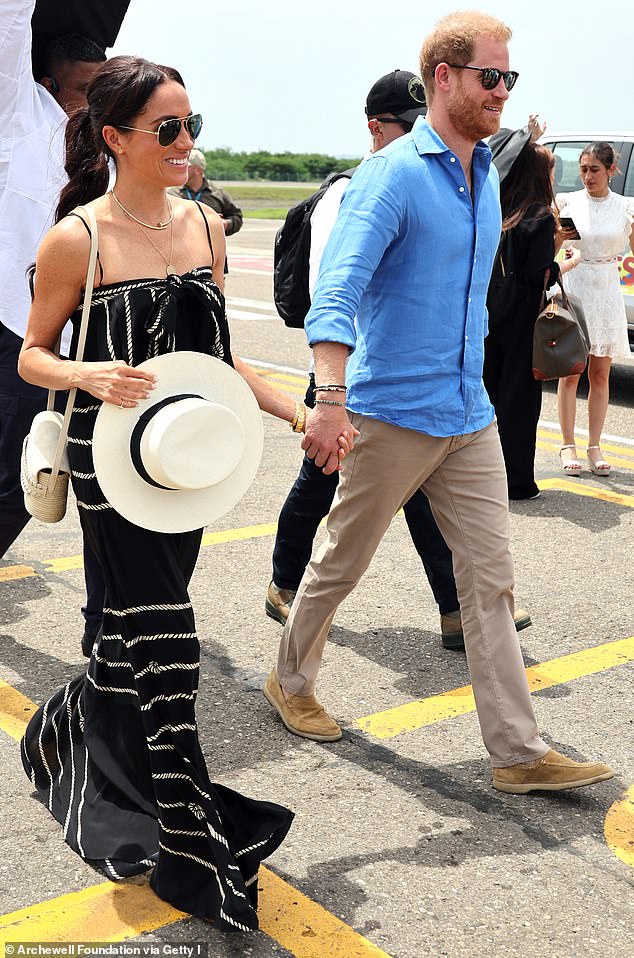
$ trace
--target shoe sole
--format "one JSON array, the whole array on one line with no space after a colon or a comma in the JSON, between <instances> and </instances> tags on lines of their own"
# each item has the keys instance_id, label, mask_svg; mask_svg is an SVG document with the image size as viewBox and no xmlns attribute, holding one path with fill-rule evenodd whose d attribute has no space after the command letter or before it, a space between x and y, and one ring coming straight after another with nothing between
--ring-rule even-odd
<instances>
[{"instance_id":1,"label":"shoe sole","mask_svg":"<svg viewBox=\"0 0 634 958\"><path fill-rule=\"evenodd\" d=\"M516 632L519 632L531 626L532 624L532 618L528 614L516 620L514 619Z\"/></svg>"},{"instance_id":2,"label":"shoe sole","mask_svg":"<svg viewBox=\"0 0 634 958\"><path fill-rule=\"evenodd\" d=\"M608 780L614 777L614 771L596 776L592 776L586 779L578 781L557 784L547 783L539 783L516 785L493 781L493 788L500 791L512 794L526 794L532 791L554 791L569 790L594 784L600 782Z\"/></svg>"},{"instance_id":3,"label":"shoe sole","mask_svg":"<svg viewBox=\"0 0 634 958\"><path fill-rule=\"evenodd\" d=\"M454 635L448 634L441 635L442 646L447 650L454 651L464 651L465 647L462 633Z\"/></svg>"},{"instance_id":4,"label":"shoe sole","mask_svg":"<svg viewBox=\"0 0 634 958\"><path fill-rule=\"evenodd\" d=\"M268 617L273 619L283 626L287 625L286 624L287 618L283 616L273 604L267 599L265 602L265 611Z\"/></svg>"},{"instance_id":5,"label":"shoe sole","mask_svg":"<svg viewBox=\"0 0 634 958\"><path fill-rule=\"evenodd\" d=\"M465 651L464 640L462 633L450 634L441 635L442 646L446 649L452 651ZM516 632L519 632L533 625L531 617L528 614L514 621Z\"/></svg>"},{"instance_id":6,"label":"shoe sole","mask_svg":"<svg viewBox=\"0 0 634 958\"><path fill-rule=\"evenodd\" d=\"M341 730L337 733L330 735L321 735L317 733L310 733L299 730L289 724L275 699L274 699L265 686L263 689L264 696L267 701L276 711L287 730L296 736L319 742L332 742L340 740L343 734Z\"/></svg>"}]
</instances>

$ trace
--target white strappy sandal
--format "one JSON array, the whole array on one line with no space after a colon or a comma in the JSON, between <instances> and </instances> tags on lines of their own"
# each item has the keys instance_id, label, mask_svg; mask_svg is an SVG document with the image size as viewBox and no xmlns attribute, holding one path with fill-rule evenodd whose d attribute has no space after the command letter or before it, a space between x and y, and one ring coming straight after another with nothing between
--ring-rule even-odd
<instances>
[{"instance_id":1,"label":"white strappy sandal","mask_svg":"<svg viewBox=\"0 0 634 958\"><path fill-rule=\"evenodd\" d=\"M582 468L582 464L576 457L576 447L575 442L571 444L563 445L558 452L561 460L563 473L568 476L577 477L581 474ZM564 460L562 454L565 449L574 450L574 453L569 458Z\"/></svg>"},{"instance_id":2,"label":"white strappy sandal","mask_svg":"<svg viewBox=\"0 0 634 958\"><path fill-rule=\"evenodd\" d=\"M608 477L611 472L611 465L600 455L598 459L593 460L590 455L590 450L599 450L600 454L600 445L587 446L587 455L589 467L593 474L600 477Z\"/></svg>"}]
</instances>

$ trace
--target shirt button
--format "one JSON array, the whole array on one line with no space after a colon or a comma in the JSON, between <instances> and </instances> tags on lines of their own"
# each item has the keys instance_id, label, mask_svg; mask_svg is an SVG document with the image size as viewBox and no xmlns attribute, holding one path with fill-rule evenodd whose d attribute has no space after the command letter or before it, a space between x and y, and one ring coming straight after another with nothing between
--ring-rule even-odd
<instances>
[{"instance_id":1,"label":"shirt button","mask_svg":"<svg viewBox=\"0 0 634 958\"><path fill-rule=\"evenodd\" d=\"M472 299L470 296L468 299L468 300L469 305L472 301Z\"/></svg>"},{"instance_id":2,"label":"shirt button","mask_svg":"<svg viewBox=\"0 0 634 958\"><path fill-rule=\"evenodd\" d=\"M452 163L455 163L456 161L455 157L452 156L450 159L451 164Z\"/></svg>"},{"instance_id":3,"label":"shirt button","mask_svg":"<svg viewBox=\"0 0 634 958\"><path fill-rule=\"evenodd\" d=\"M467 334L465 337L465 342L468 342L469 338Z\"/></svg>"},{"instance_id":4,"label":"shirt button","mask_svg":"<svg viewBox=\"0 0 634 958\"><path fill-rule=\"evenodd\" d=\"M463 193L465 190L463 186L459 187L459 192Z\"/></svg>"}]
</instances>

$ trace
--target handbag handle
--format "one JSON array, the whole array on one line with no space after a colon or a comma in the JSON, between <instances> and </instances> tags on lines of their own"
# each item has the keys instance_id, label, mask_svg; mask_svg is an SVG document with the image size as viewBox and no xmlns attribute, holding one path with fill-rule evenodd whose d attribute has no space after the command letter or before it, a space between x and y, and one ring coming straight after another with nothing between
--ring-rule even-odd
<instances>
[{"instance_id":1,"label":"handbag handle","mask_svg":"<svg viewBox=\"0 0 634 958\"><path fill-rule=\"evenodd\" d=\"M81 362L85 346L89 315L91 308L98 247L98 231L97 224L93 209L87 206L83 208L87 214L90 230L91 244L88 264L80 329L75 360ZM70 390L67 401L62 425L52 467L50 483L53 487L58 475L66 444L69 425L77 389L76 387ZM47 409L53 410L55 390L49 390ZM58 355L61 335L55 348Z\"/></svg>"},{"instance_id":2,"label":"handbag handle","mask_svg":"<svg viewBox=\"0 0 634 958\"><path fill-rule=\"evenodd\" d=\"M551 265L546 270L544 278L544 284L539 307L538 315L545 309L547 302L548 281L550 277ZM566 309L570 309L570 305L563 283L561 271L560 270L556 281L560 288L562 304Z\"/></svg>"}]
</instances>

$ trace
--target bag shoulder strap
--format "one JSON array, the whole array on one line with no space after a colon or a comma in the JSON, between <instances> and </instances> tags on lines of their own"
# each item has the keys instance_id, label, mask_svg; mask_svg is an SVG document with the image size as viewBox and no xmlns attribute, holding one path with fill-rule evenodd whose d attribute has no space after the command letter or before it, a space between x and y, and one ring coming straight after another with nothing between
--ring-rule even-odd
<instances>
[{"instance_id":1,"label":"bag shoulder strap","mask_svg":"<svg viewBox=\"0 0 634 958\"><path fill-rule=\"evenodd\" d=\"M75 360L80 362L83 357L87 333L89 314L91 308L98 247L98 230L93 208L87 205L84 209L87 215L90 228L91 245L85 286L80 329ZM73 388L69 392L61 431L59 437L51 473L51 482L54 484L58 474L65 448L69 425L77 389ZM47 409L53 409L55 391L50 389Z\"/></svg>"}]
</instances>

